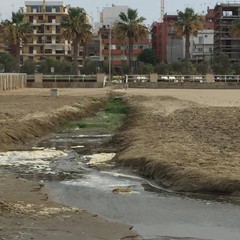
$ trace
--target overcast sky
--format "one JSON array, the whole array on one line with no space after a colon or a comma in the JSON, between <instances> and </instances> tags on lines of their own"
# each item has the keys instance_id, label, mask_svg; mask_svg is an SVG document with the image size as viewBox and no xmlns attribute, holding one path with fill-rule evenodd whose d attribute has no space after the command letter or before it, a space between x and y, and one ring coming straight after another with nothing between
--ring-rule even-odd
<instances>
[{"instance_id":1,"label":"overcast sky","mask_svg":"<svg viewBox=\"0 0 240 240\"><path fill-rule=\"evenodd\" d=\"M73 7L77 6L85 8L88 14L92 16L95 22L97 22L99 18L99 11L101 11L103 7L107 6L111 6L112 4L119 5L126 5L134 9L138 9L139 15L144 17L147 19L145 23L150 24L154 21L158 21L160 17L160 0L64 0L64 5L70 4ZM206 11L207 7L213 8L217 1L215 0L165 0L165 12L169 14L175 14L177 10L183 10L187 7L192 7L197 13L201 13L202 11ZM0 19L2 20L10 18L12 11L17 11L20 7L24 7L24 2L26 1L20 0L0 0Z\"/></svg>"}]
</instances>

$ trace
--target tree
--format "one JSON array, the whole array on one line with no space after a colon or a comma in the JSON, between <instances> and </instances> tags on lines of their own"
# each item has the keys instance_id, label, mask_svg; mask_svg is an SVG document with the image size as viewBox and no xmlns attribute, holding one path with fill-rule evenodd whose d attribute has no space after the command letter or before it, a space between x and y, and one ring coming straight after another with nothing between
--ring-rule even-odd
<instances>
[{"instance_id":1,"label":"tree","mask_svg":"<svg viewBox=\"0 0 240 240\"><path fill-rule=\"evenodd\" d=\"M87 75L91 74L95 74L96 72L96 63L93 61L89 59L85 59L84 62L82 72L83 73Z\"/></svg>"},{"instance_id":2,"label":"tree","mask_svg":"<svg viewBox=\"0 0 240 240\"><path fill-rule=\"evenodd\" d=\"M184 12L180 11L178 11L178 15L177 20L174 25L174 29L175 28L178 35L185 36L185 60L188 64L190 55L189 53L190 43L190 35L197 36L198 32L198 31L203 29L204 21L203 17L202 17L197 14L195 14L194 10L191 8L186 8Z\"/></svg>"},{"instance_id":3,"label":"tree","mask_svg":"<svg viewBox=\"0 0 240 240\"><path fill-rule=\"evenodd\" d=\"M230 60L228 56L228 55L222 53L217 55L213 57L213 63L212 68L215 74L223 75L230 74L232 73L231 64Z\"/></svg>"},{"instance_id":4,"label":"tree","mask_svg":"<svg viewBox=\"0 0 240 240\"><path fill-rule=\"evenodd\" d=\"M138 60L144 63L153 65L154 67L157 61L157 58L154 50L152 49L144 49L138 56Z\"/></svg>"},{"instance_id":5,"label":"tree","mask_svg":"<svg viewBox=\"0 0 240 240\"><path fill-rule=\"evenodd\" d=\"M15 56L16 60L15 72L20 72L20 56L21 44L26 41L30 37L33 30L30 24L30 23L24 21L24 15L21 11L15 12L17 13L12 12L12 17L11 21L7 20L3 21L3 26L6 42L13 47L14 47L14 51L11 53Z\"/></svg>"},{"instance_id":6,"label":"tree","mask_svg":"<svg viewBox=\"0 0 240 240\"><path fill-rule=\"evenodd\" d=\"M25 60L27 61L24 61L21 67L21 72L29 74L34 74L36 66L36 63L34 61L30 60Z\"/></svg>"},{"instance_id":7,"label":"tree","mask_svg":"<svg viewBox=\"0 0 240 240\"><path fill-rule=\"evenodd\" d=\"M0 64L1 64L3 68L2 70L5 72L13 72L14 70L15 65L16 67L16 62L14 57L11 55L7 53L0 53Z\"/></svg>"},{"instance_id":8,"label":"tree","mask_svg":"<svg viewBox=\"0 0 240 240\"><path fill-rule=\"evenodd\" d=\"M210 66L209 62L204 61L196 65L196 69L198 74L202 74L205 75L209 70L209 66Z\"/></svg>"},{"instance_id":9,"label":"tree","mask_svg":"<svg viewBox=\"0 0 240 240\"><path fill-rule=\"evenodd\" d=\"M236 62L232 64L232 69L234 74L239 75L240 75L240 63L238 62Z\"/></svg>"},{"instance_id":10,"label":"tree","mask_svg":"<svg viewBox=\"0 0 240 240\"><path fill-rule=\"evenodd\" d=\"M87 14L83 8L82 8L76 7L78 8L70 8L68 11L68 16L62 21L61 26L63 29L62 36L66 39L70 41L72 41L73 49L73 73L74 75L78 75L78 62L79 48L79 44L82 44L85 40L87 38L92 35L92 27L89 23L88 19Z\"/></svg>"},{"instance_id":11,"label":"tree","mask_svg":"<svg viewBox=\"0 0 240 240\"><path fill-rule=\"evenodd\" d=\"M63 75L67 74L67 75L71 74L72 69L72 65L70 62L57 60L55 58L51 57L49 57L39 63L38 72L40 72L44 74L52 74L51 70L51 68L54 68L54 72L53 74L63 74Z\"/></svg>"},{"instance_id":12,"label":"tree","mask_svg":"<svg viewBox=\"0 0 240 240\"><path fill-rule=\"evenodd\" d=\"M114 27L114 33L116 34L117 38L123 41L123 40L127 39L128 41L128 58L130 67L131 75L133 72L133 67L131 63L132 63L133 59L133 49L134 41L138 42L137 41L147 36L148 29L147 28L143 23L145 19L144 17L138 17L138 14L137 10L136 10L129 8L126 14L122 12L119 14L120 20L115 22Z\"/></svg>"}]
</instances>

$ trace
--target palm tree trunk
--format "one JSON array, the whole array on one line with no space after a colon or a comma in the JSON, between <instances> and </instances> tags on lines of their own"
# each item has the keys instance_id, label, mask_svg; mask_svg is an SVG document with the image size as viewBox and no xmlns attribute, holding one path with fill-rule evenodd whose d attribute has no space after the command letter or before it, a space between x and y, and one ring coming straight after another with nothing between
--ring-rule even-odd
<instances>
[{"instance_id":1,"label":"palm tree trunk","mask_svg":"<svg viewBox=\"0 0 240 240\"><path fill-rule=\"evenodd\" d=\"M134 40L133 38L129 38L129 46L128 57L130 70L130 74L133 74L133 44Z\"/></svg>"},{"instance_id":2,"label":"palm tree trunk","mask_svg":"<svg viewBox=\"0 0 240 240\"><path fill-rule=\"evenodd\" d=\"M190 42L190 35L188 32L186 35L185 50L185 56L186 66L186 70L187 74L190 74L189 64L190 52L189 54Z\"/></svg>"},{"instance_id":3,"label":"palm tree trunk","mask_svg":"<svg viewBox=\"0 0 240 240\"><path fill-rule=\"evenodd\" d=\"M20 73L20 45L17 44L15 47L16 47L16 51L15 56L16 56L15 71L16 73Z\"/></svg>"},{"instance_id":4,"label":"palm tree trunk","mask_svg":"<svg viewBox=\"0 0 240 240\"><path fill-rule=\"evenodd\" d=\"M73 42L73 75L78 75L78 59L79 51L78 42L79 41L75 40Z\"/></svg>"},{"instance_id":5,"label":"palm tree trunk","mask_svg":"<svg viewBox=\"0 0 240 240\"><path fill-rule=\"evenodd\" d=\"M185 49L185 58L187 65L189 62L189 57L190 53L189 55L190 40L190 36L187 32L186 36Z\"/></svg>"}]
</instances>

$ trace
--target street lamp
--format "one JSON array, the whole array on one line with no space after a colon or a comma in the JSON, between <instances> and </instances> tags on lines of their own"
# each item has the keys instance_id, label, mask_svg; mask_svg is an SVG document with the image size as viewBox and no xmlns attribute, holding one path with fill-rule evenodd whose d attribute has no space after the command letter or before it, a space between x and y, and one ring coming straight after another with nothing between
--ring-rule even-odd
<instances>
[{"instance_id":1,"label":"street lamp","mask_svg":"<svg viewBox=\"0 0 240 240\"><path fill-rule=\"evenodd\" d=\"M173 61L172 55L173 47L173 42L174 36L171 36L171 64Z\"/></svg>"},{"instance_id":2,"label":"street lamp","mask_svg":"<svg viewBox=\"0 0 240 240\"><path fill-rule=\"evenodd\" d=\"M175 38L176 32L173 30L172 29L169 33L171 39L171 43L170 48L171 46L170 52L171 50L170 55L171 53L170 57L171 63L173 62L173 41Z\"/></svg>"},{"instance_id":3,"label":"street lamp","mask_svg":"<svg viewBox=\"0 0 240 240\"><path fill-rule=\"evenodd\" d=\"M110 23L109 30L110 30L109 35L109 79L110 83L112 79L111 77L112 73L111 71L112 65L112 60L111 62L112 58L111 50L112 48L112 26Z\"/></svg>"}]
</instances>

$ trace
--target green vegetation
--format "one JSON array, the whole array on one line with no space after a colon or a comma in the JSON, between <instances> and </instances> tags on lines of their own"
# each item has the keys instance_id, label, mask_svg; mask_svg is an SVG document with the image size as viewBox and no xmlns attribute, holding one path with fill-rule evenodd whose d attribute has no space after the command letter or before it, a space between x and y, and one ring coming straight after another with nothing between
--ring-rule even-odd
<instances>
[{"instance_id":1,"label":"green vegetation","mask_svg":"<svg viewBox=\"0 0 240 240\"><path fill-rule=\"evenodd\" d=\"M148 64L155 65L157 62L157 58L156 54L154 50L149 48L150 49L144 49L138 56L138 60L146 64Z\"/></svg>"},{"instance_id":2,"label":"green vegetation","mask_svg":"<svg viewBox=\"0 0 240 240\"><path fill-rule=\"evenodd\" d=\"M103 110L99 111L94 117L86 118L79 121L74 122L72 121L67 121L65 125L69 128L99 128L97 129L102 128L108 130L113 130L121 126L123 120L125 116L129 110L129 108L124 102L122 98L111 98L105 101Z\"/></svg>"},{"instance_id":3,"label":"green vegetation","mask_svg":"<svg viewBox=\"0 0 240 240\"><path fill-rule=\"evenodd\" d=\"M54 74L68 75L71 74L72 70L72 64L71 62L56 60L56 59L52 57L49 57L39 63L38 70L38 72L45 74ZM53 68L54 68L54 72L52 73L51 70Z\"/></svg>"},{"instance_id":4,"label":"green vegetation","mask_svg":"<svg viewBox=\"0 0 240 240\"><path fill-rule=\"evenodd\" d=\"M123 101L122 98L113 98L111 99L106 102L106 106L105 111L108 113L122 114L126 114L128 112L129 108Z\"/></svg>"},{"instance_id":5,"label":"green vegetation","mask_svg":"<svg viewBox=\"0 0 240 240\"><path fill-rule=\"evenodd\" d=\"M24 61L21 67L21 72L24 73L30 74L34 74L36 67L36 63L34 61L30 60L25 60L27 61Z\"/></svg>"},{"instance_id":6,"label":"green vegetation","mask_svg":"<svg viewBox=\"0 0 240 240\"><path fill-rule=\"evenodd\" d=\"M11 55L7 53L0 53L0 60L1 68L1 72L14 72L14 67L15 69L16 62L15 58Z\"/></svg>"}]
</instances>

